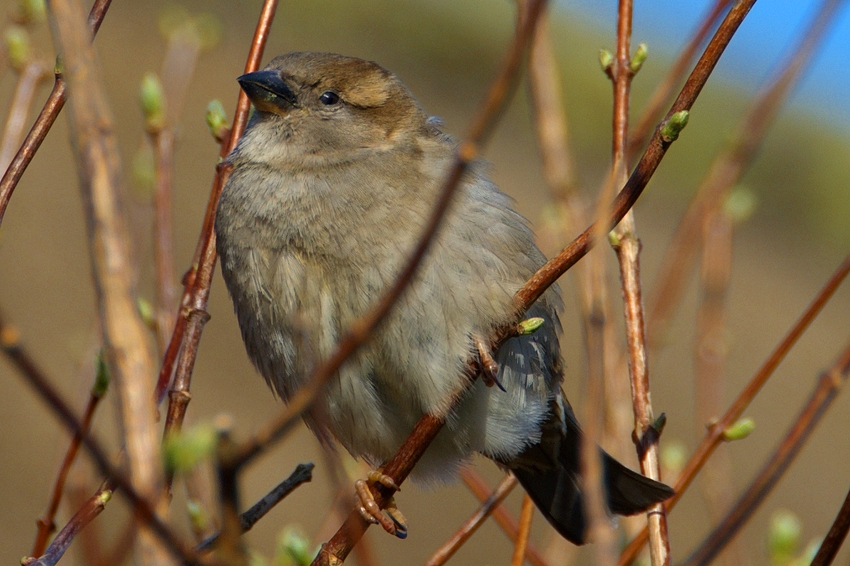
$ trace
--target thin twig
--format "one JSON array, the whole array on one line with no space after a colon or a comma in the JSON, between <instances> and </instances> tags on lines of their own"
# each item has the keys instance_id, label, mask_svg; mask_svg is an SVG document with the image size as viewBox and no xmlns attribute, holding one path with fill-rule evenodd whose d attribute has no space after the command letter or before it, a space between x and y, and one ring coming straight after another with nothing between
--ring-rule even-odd
<instances>
[{"instance_id":1,"label":"thin twig","mask_svg":"<svg viewBox=\"0 0 850 566\"><path fill-rule=\"evenodd\" d=\"M534 508L534 504L530 497L527 493L523 498L520 516L520 520L518 536L515 545L513 557L512 556L511 566L522 566L524 559L529 538Z\"/></svg>"},{"instance_id":2,"label":"thin twig","mask_svg":"<svg viewBox=\"0 0 850 566\"><path fill-rule=\"evenodd\" d=\"M734 186L753 161L768 130L789 93L817 49L843 0L826 0L786 62L780 65L774 78L756 99L740 123L728 146L715 158L708 174L698 189L687 211L683 216L663 260L647 303L649 345L654 348L662 342L673 313L681 298L696 255L696 250L703 219L708 212L719 207L730 189Z\"/></svg>"},{"instance_id":3,"label":"thin twig","mask_svg":"<svg viewBox=\"0 0 850 566\"><path fill-rule=\"evenodd\" d=\"M668 511L672 509L690 485L699 471L723 439L724 432L738 420L776 368L814 319L850 272L850 255L848 255L819 292L812 302L752 378L720 420L710 428L702 442L684 467L675 486L675 495L666 502ZM621 555L618 564L624 566L632 562L647 540L648 532L646 528L632 540Z\"/></svg>"},{"instance_id":4,"label":"thin twig","mask_svg":"<svg viewBox=\"0 0 850 566\"><path fill-rule=\"evenodd\" d=\"M42 61L34 58L23 66L10 107L0 146L0 171L5 171L14 156L15 148L19 145L25 122L31 106L36 89L40 82L48 76L48 70Z\"/></svg>"},{"instance_id":5,"label":"thin twig","mask_svg":"<svg viewBox=\"0 0 850 566\"><path fill-rule=\"evenodd\" d=\"M0 318L0 348L6 357L25 379L39 397L48 405L52 412L67 430L81 437L83 444L101 472L115 483L119 492L126 497L136 513L166 544L175 556L189 564L197 564L194 553L184 546L182 542L172 530L156 516L151 506L134 488L119 467L112 464L102 444L84 429L81 422L44 373L21 343L19 333L13 325L7 323Z\"/></svg>"},{"instance_id":6,"label":"thin twig","mask_svg":"<svg viewBox=\"0 0 850 566\"><path fill-rule=\"evenodd\" d=\"M685 562L683 566L706 566L736 536L740 529L776 485L806 442L846 381L850 370L850 345L849 343L831 369L821 374L813 394L776 450L742 496L737 500L726 517L697 548Z\"/></svg>"},{"instance_id":7,"label":"thin twig","mask_svg":"<svg viewBox=\"0 0 850 566\"><path fill-rule=\"evenodd\" d=\"M669 69L667 73L657 85L651 96L649 101L638 119L636 127L630 132L626 154L627 161L643 146L653 127L660 120L660 115L676 84L681 81L697 51L713 28L727 7L731 4L733 0L715 0L714 4L706 13L694 33L690 34L690 40Z\"/></svg>"},{"instance_id":8,"label":"thin twig","mask_svg":"<svg viewBox=\"0 0 850 566\"><path fill-rule=\"evenodd\" d=\"M72 437L53 487L47 509L37 522L38 528L36 538L30 556L39 556L44 552L50 535L55 529L54 521L61 499L67 477L72 465L76 458L82 439L82 435L75 432ZM102 393L92 388L87 405L80 423L82 430L87 433L90 429L92 419L102 397Z\"/></svg>"},{"instance_id":9,"label":"thin twig","mask_svg":"<svg viewBox=\"0 0 850 566\"><path fill-rule=\"evenodd\" d=\"M290 475L250 508L240 515L241 534L251 530L255 524L275 506L299 486L312 480L312 471L314 466L311 462L307 464L299 464ZM199 544L196 550L199 554L212 549L218 540L220 533L216 533Z\"/></svg>"},{"instance_id":10,"label":"thin twig","mask_svg":"<svg viewBox=\"0 0 850 566\"><path fill-rule=\"evenodd\" d=\"M494 510L498 508L518 482L513 474L507 474L501 481L482 505L456 532L453 536L434 553L425 564L425 566L440 566L446 563L465 542L470 538L487 519Z\"/></svg>"},{"instance_id":11,"label":"thin twig","mask_svg":"<svg viewBox=\"0 0 850 566\"><path fill-rule=\"evenodd\" d=\"M209 316L206 310L216 261L214 221L220 195L230 173L231 165L218 164L198 244L193 268L186 277L184 294L181 303L181 315L178 319L161 368L156 390L157 402L167 386L176 363L173 383L169 392L169 402L164 435L174 434L180 430L191 395L190 391L191 379L202 331ZM277 5L277 0L265 0L258 21L245 67L245 73L254 71L259 67ZM240 91L230 136L221 148L220 157L224 158L230 153L243 133L247 120L250 103L244 92ZM170 488L171 478L167 477L167 484Z\"/></svg>"},{"instance_id":12,"label":"thin twig","mask_svg":"<svg viewBox=\"0 0 850 566\"><path fill-rule=\"evenodd\" d=\"M66 100L66 83L62 75L58 74L55 79L54 86L38 117L0 181L0 224L1 224L11 196L26 169L32 160L62 109ZM96 35L112 0L95 0L88 17L89 27L92 39Z\"/></svg>"},{"instance_id":13,"label":"thin twig","mask_svg":"<svg viewBox=\"0 0 850 566\"><path fill-rule=\"evenodd\" d=\"M843 504L831 527L823 541L810 566L829 566L835 558L850 529L850 492L849 490Z\"/></svg>"},{"instance_id":14,"label":"thin twig","mask_svg":"<svg viewBox=\"0 0 850 566\"><path fill-rule=\"evenodd\" d=\"M236 446L230 435L230 422L227 418L227 423L218 425L218 442L216 452L216 458L219 494L221 505L221 530L215 544L217 558L225 564L233 566L248 566L248 561L247 549L241 536L243 532L241 521L238 511L239 507L238 482L238 468L232 466L232 453Z\"/></svg>"},{"instance_id":15,"label":"thin twig","mask_svg":"<svg viewBox=\"0 0 850 566\"><path fill-rule=\"evenodd\" d=\"M656 130L648 146L627 182L614 201L609 226L615 226L636 201L649 181L674 140L664 138L663 128L670 116L680 111L689 111L697 98L726 47L756 0L741 0L727 15L710 42L663 121ZM515 295L519 312L524 312L565 272L588 252L592 244L593 227L589 227L559 254L541 267Z\"/></svg>"},{"instance_id":16,"label":"thin twig","mask_svg":"<svg viewBox=\"0 0 850 566\"><path fill-rule=\"evenodd\" d=\"M161 497L162 468L160 464L151 378L155 375L154 358L145 326L136 308L133 267L131 261L130 244L122 198L123 190L118 148L111 117L79 0L53 0L49 5L55 42L62 48L69 90L73 144L84 199L95 292L104 340L105 357L116 386L129 465L130 479L140 494L156 507ZM144 525L139 534L137 561L141 564L169 564L170 557L160 540Z\"/></svg>"},{"instance_id":17,"label":"thin twig","mask_svg":"<svg viewBox=\"0 0 850 566\"><path fill-rule=\"evenodd\" d=\"M111 499L114 485L108 480L104 486L81 507L67 524L56 536L44 554L37 558L26 558L21 561L22 566L53 566L60 560L71 543L79 532L103 511L107 502Z\"/></svg>"},{"instance_id":18,"label":"thin twig","mask_svg":"<svg viewBox=\"0 0 850 566\"><path fill-rule=\"evenodd\" d=\"M723 210L719 210L705 217L702 238L701 270L700 283L701 289L697 315L697 333L694 346L696 405L694 426L698 436L702 435L705 428L722 410L726 377L727 348L726 337L727 298L731 274L733 239L733 219ZM701 484L702 495L710 520L717 522L731 505L733 497L728 486L733 485L731 462L728 450L721 449L706 463ZM723 556L723 562L730 566L744 563L742 548L736 541Z\"/></svg>"},{"instance_id":19,"label":"thin twig","mask_svg":"<svg viewBox=\"0 0 850 566\"><path fill-rule=\"evenodd\" d=\"M484 503L491 496L491 490L478 473L469 468L461 469L461 480L480 502ZM502 504L493 510L492 514L493 518L506 534L512 542L516 543L519 530L519 523ZM526 546L525 559L533 566L548 566L547 561L536 547L533 542L529 541Z\"/></svg>"}]
</instances>

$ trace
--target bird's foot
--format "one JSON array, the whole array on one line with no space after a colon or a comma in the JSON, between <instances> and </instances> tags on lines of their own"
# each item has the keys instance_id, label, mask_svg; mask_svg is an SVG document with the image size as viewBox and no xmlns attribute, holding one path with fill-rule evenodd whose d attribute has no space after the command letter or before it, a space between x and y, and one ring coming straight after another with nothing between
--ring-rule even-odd
<instances>
[{"instance_id":1,"label":"bird's foot","mask_svg":"<svg viewBox=\"0 0 850 566\"><path fill-rule=\"evenodd\" d=\"M493 356L490 346L487 342L478 335L473 335L473 341L475 346L478 351L479 358L482 371L482 379L487 387L498 386L503 392L505 389L498 379L499 367Z\"/></svg>"},{"instance_id":2,"label":"bird's foot","mask_svg":"<svg viewBox=\"0 0 850 566\"><path fill-rule=\"evenodd\" d=\"M379 484L398 492L399 488L393 479L379 470L369 472L367 480L359 480L355 482L355 491L359 502L358 511L365 520L379 525L388 533L402 539L406 538L408 530L406 518L398 509L393 498L390 498L385 509L381 510L369 488L369 484Z\"/></svg>"}]
</instances>

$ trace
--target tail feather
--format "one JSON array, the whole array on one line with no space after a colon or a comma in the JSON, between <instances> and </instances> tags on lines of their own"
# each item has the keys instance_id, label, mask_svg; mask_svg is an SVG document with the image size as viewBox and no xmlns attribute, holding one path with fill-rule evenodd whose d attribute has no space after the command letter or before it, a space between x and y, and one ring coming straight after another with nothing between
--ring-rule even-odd
<instances>
[{"instance_id":1,"label":"tail feather","mask_svg":"<svg viewBox=\"0 0 850 566\"><path fill-rule=\"evenodd\" d=\"M540 444L531 447L514 461L513 472L536 505L554 528L568 540L578 545L583 544L586 527L579 461L580 456L581 433L572 415L569 411L566 416L566 435L559 434L558 442L545 441L546 447ZM610 512L620 515L631 515L644 511L656 503L666 500L674 494L671 488L631 470L600 449L602 460L607 504ZM541 461L541 453L550 451L556 446L557 464L549 458L550 466L527 466L531 460Z\"/></svg>"}]
</instances>

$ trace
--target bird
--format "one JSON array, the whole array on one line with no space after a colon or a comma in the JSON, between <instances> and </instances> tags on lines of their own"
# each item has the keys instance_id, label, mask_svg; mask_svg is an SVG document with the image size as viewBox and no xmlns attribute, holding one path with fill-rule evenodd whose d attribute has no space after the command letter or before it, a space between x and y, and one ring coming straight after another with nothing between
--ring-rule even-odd
<instances>
[{"instance_id":1,"label":"bird","mask_svg":"<svg viewBox=\"0 0 850 566\"><path fill-rule=\"evenodd\" d=\"M249 358L274 392L285 402L307 383L313 369L331 354L350 325L370 309L394 281L417 242L453 159L457 142L421 106L398 77L374 62L333 53L293 52L276 57L263 69L237 78L255 108L242 137L227 159L233 170L220 196L215 223L217 253ZM563 537L579 545L585 542L586 519L583 507L579 453L583 437L573 412L561 390L563 367L559 345L561 298L558 288L549 288L524 314L518 313L513 295L545 261L528 222L514 209L513 201L488 178L488 163L475 160L462 177L434 240L410 283L369 341L344 363L303 419L322 442L336 441L354 456L381 470L424 414L446 414L445 425L412 471L410 479L427 485L449 483L476 453L513 472L549 522ZM634 515L673 495L671 488L632 471L602 451L607 507L612 514ZM543 323L534 333L511 336L491 352L487 341L495 329L516 323L520 315ZM387 518L363 506L360 512L399 537L408 531L400 511ZM469 360L477 360L482 376L458 396Z\"/></svg>"}]
</instances>

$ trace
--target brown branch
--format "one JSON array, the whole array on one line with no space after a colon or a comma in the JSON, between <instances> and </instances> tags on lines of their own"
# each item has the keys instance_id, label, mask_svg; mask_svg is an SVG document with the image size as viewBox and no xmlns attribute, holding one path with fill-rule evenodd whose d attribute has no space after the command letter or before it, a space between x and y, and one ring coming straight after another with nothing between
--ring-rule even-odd
<instances>
[{"instance_id":1,"label":"brown branch","mask_svg":"<svg viewBox=\"0 0 850 566\"><path fill-rule=\"evenodd\" d=\"M661 480L657 441L644 445L641 441L651 428L654 418L651 402L649 372L640 269L640 243L637 237L634 214L631 209L614 230L614 249L618 258L624 308L629 377L634 418L633 437L642 472L648 477L657 480ZM633 66L630 42L633 5L630 0L621 0L618 13L617 46L614 62L611 69L614 92L612 150L612 172L619 186L625 181L627 162L627 144L630 95L631 83L642 61ZM670 562L670 548L665 508L662 502L647 510L647 519L650 536L650 558L653 566L668 566Z\"/></svg>"},{"instance_id":2,"label":"brown branch","mask_svg":"<svg viewBox=\"0 0 850 566\"><path fill-rule=\"evenodd\" d=\"M173 126L169 125L158 130L150 132L150 138L155 157L154 221L153 226L156 302L155 307L157 344L161 355L167 350L170 336L174 326L176 303L175 276L173 259L172 202L172 177L174 146Z\"/></svg>"},{"instance_id":3,"label":"brown branch","mask_svg":"<svg viewBox=\"0 0 850 566\"><path fill-rule=\"evenodd\" d=\"M102 444L87 432L68 404L58 392L21 343L19 333L13 325L6 323L0 316L0 348L6 357L25 379L39 397L43 400L66 429L81 437L82 443L93 459L99 470L113 481L122 495L127 498L136 513L163 541L174 555L188 564L197 564L194 553L184 546L181 540L173 533L171 529L156 516L151 506L136 490L119 467L112 464Z\"/></svg>"},{"instance_id":4,"label":"brown branch","mask_svg":"<svg viewBox=\"0 0 850 566\"><path fill-rule=\"evenodd\" d=\"M693 105L727 45L756 0L742 0L729 12L703 53L663 122L656 130L646 150L623 188L614 200L609 227L617 224L636 201L654 173L673 141L664 137L663 127L672 115L680 111L689 111ZM589 227L559 254L538 270L516 295L518 310L522 312L526 310L567 270L586 254L592 245L592 236L594 228Z\"/></svg>"},{"instance_id":5,"label":"brown branch","mask_svg":"<svg viewBox=\"0 0 850 566\"><path fill-rule=\"evenodd\" d=\"M630 134L626 151L627 160L631 158L645 143L652 129L661 118L660 114L675 86L682 79L697 51L702 44L732 0L715 0L714 4L706 13L695 32L690 35L690 40L666 74L657 85L651 96L649 101L637 121L637 125Z\"/></svg>"},{"instance_id":6,"label":"brown branch","mask_svg":"<svg viewBox=\"0 0 850 566\"><path fill-rule=\"evenodd\" d=\"M221 192L229 176L231 166L223 164L218 164L197 248L194 264L184 281L185 286L181 311L164 358L156 390L157 401L166 389L176 362L173 384L169 392L169 402L164 435L174 434L180 430L191 395L190 391L191 379L199 343L204 326L209 317L206 311L216 260L214 225L216 211ZM257 24L245 68L246 74L259 68L278 0L265 0ZM230 153L243 133L247 120L250 103L245 93L240 91L233 123L226 143L221 146L220 157L224 158ZM168 477L167 484L170 488L172 478Z\"/></svg>"},{"instance_id":7,"label":"brown branch","mask_svg":"<svg viewBox=\"0 0 850 566\"><path fill-rule=\"evenodd\" d=\"M26 137L21 147L6 170L0 182L0 224L1 224L11 196L26 169L64 106L65 100L66 83L62 75L56 75L54 86L38 117ZM88 18L90 32L92 37L96 36L106 12L112 0L95 0Z\"/></svg>"},{"instance_id":8,"label":"brown branch","mask_svg":"<svg viewBox=\"0 0 850 566\"><path fill-rule=\"evenodd\" d=\"M696 384L695 419L694 425L697 437L702 436L705 426L710 423L722 412L726 377L727 349L726 333L727 301L731 276L734 226L732 218L722 209L705 217L702 236L700 295L697 316L697 328L694 346L694 360ZM711 521L718 521L732 504L732 495L729 488L733 483L731 462L728 450L720 450L706 463L701 484L702 497ZM734 544L722 559L726 565L744 564L743 553L739 544Z\"/></svg>"},{"instance_id":9,"label":"brown branch","mask_svg":"<svg viewBox=\"0 0 850 566\"><path fill-rule=\"evenodd\" d=\"M36 89L40 82L48 76L48 71L43 62L33 59L24 65L19 77L13 98L9 108L9 113L0 145L0 170L5 171L14 156L15 148L19 145L25 122L31 106Z\"/></svg>"},{"instance_id":10,"label":"brown branch","mask_svg":"<svg viewBox=\"0 0 850 566\"><path fill-rule=\"evenodd\" d=\"M456 533L433 554L425 564L425 566L440 566L446 563L455 553L478 529L500 505L518 483L515 477L511 474L507 474L483 503L481 507L460 527Z\"/></svg>"},{"instance_id":11,"label":"brown branch","mask_svg":"<svg viewBox=\"0 0 850 566\"><path fill-rule=\"evenodd\" d=\"M290 475L250 508L240 515L239 522L242 534L248 531L275 506L299 486L312 480L313 463L299 464ZM212 549L218 540L220 533L216 533L199 544L196 550L199 554Z\"/></svg>"},{"instance_id":12,"label":"brown branch","mask_svg":"<svg viewBox=\"0 0 850 566\"><path fill-rule=\"evenodd\" d=\"M694 198L681 220L660 268L651 294L648 298L648 334L651 347L659 344L663 339L675 308L679 303L696 255L696 249L704 216L720 206L731 187L735 185L752 162L768 129L771 125L788 94L819 45L842 0L826 0L787 61L779 67L780 71L757 99L742 119L731 142L715 159L707 176L698 189Z\"/></svg>"},{"instance_id":13,"label":"brown branch","mask_svg":"<svg viewBox=\"0 0 850 566\"><path fill-rule=\"evenodd\" d=\"M44 553L50 535L55 529L54 521L61 499L68 474L75 459L82 441L82 434L75 432L69 445L54 484L47 510L37 521L38 528L36 538L30 556L38 556ZM80 423L82 431L86 434L90 430L91 422L103 393L96 387L91 390L87 405Z\"/></svg>"},{"instance_id":14,"label":"brown branch","mask_svg":"<svg viewBox=\"0 0 850 566\"><path fill-rule=\"evenodd\" d=\"M69 89L72 139L85 206L95 292L104 340L104 353L119 396L121 419L129 463L130 479L140 494L155 506L160 499L162 476L156 430L151 378L155 375L154 361L145 326L136 309L133 267L130 257L130 244L122 198L123 192L119 154L111 118L79 0L54 0L49 4L55 43L62 48ZM137 561L141 564L168 564L170 558L158 539L145 525L140 531Z\"/></svg>"},{"instance_id":15,"label":"brown branch","mask_svg":"<svg viewBox=\"0 0 850 566\"><path fill-rule=\"evenodd\" d=\"M840 510L829 531L823 541L810 566L829 566L835 558L850 529L850 490L848 493Z\"/></svg>"},{"instance_id":16,"label":"brown branch","mask_svg":"<svg viewBox=\"0 0 850 566\"><path fill-rule=\"evenodd\" d=\"M243 532L238 511L239 506L238 483L238 469L229 463L233 461L232 453L236 446L230 435L230 419L225 417L226 424L218 424L218 442L216 450L216 460L219 495L221 506L221 530L215 544L216 558L224 564L231 566L248 566L248 558L247 549L241 536Z\"/></svg>"},{"instance_id":17,"label":"brown branch","mask_svg":"<svg viewBox=\"0 0 850 566\"><path fill-rule=\"evenodd\" d=\"M530 497L526 494L523 498L520 517L520 527L513 554L511 566L521 566L523 565L529 538L534 508L534 504Z\"/></svg>"},{"instance_id":18,"label":"brown branch","mask_svg":"<svg viewBox=\"0 0 850 566\"><path fill-rule=\"evenodd\" d=\"M698 547L685 562L685 566L707 565L737 534L742 526L752 515L764 499L776 485L806 442L846 381L850 370L850 345L849 343L832 368L821 374L816 387L809 401L798 416L777 449L742 496L736 502L727 516Z\"/></svg>"},{"instance_id":19,"label":"brown branch","mask_svg":"<svg viewBox=\"0 0 850 566\"><path fill-rule=\"evenodd\" d=\"M689 487L696 475L723 439L724 432L737 421L788 352L808 327L850 272L850 255L848 255L819 292L812 302L752 378L720 420L710 428L702 442L683 469L675 486L675 495L666 502L667 510L671 510ZM632 562L647 540L648 533L646 528L631 541L621 555L618 564L624 566Z\"/></svg>"},{"instance_id":20,"label":"brown branch","mask_svg":"<svg viewBox=\"0 0 850 566\"><path fill-rule=\"evenodd\" d=\"M491 490L478 473L469 468L463 468L461 472L461 479L467 487L482 504L491 496ZM493 510L492 514L493 518L506 534L512 542L516 542L519 531L519 524L511 515L504 506L500 505ZM547 561L536 547L533 542L529 541L526 546L525 559L533 566L548 566Z\"/></svg>"},{"instance_id":21,"label":"brown branch","mask_svg":"<svg viewBox=\"0 0 850 566\"><path fill-rule=\"evenodd\" d=\"M22 566L53 566L60 560L71 543L79 532L103 511L107 502L111 499L114 486L108 479L103 486L80 508L66 525L57 535L44 554L37 558L29 557L21 560Z\"/></svg>"}]
</instances>

